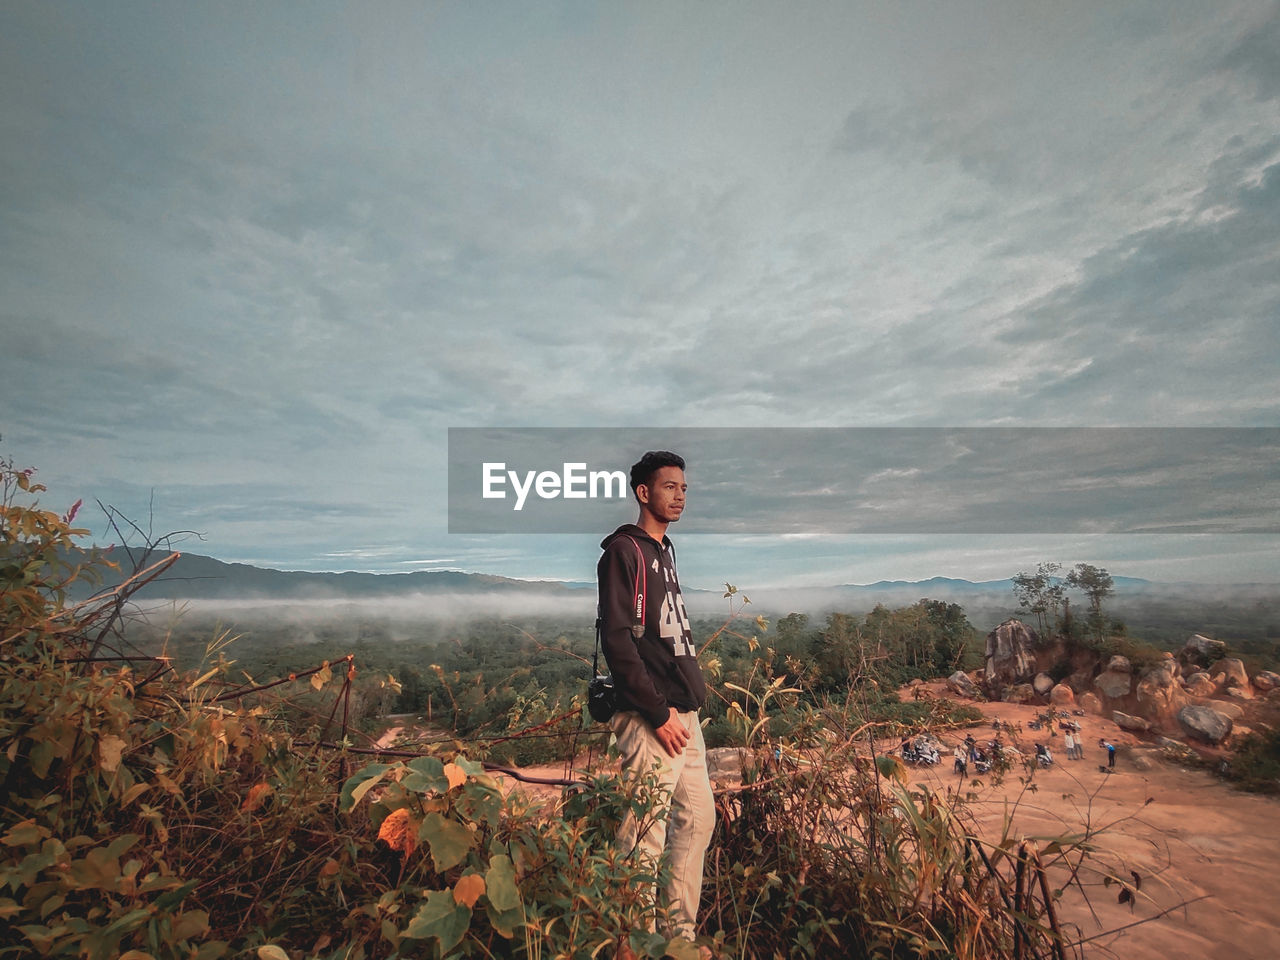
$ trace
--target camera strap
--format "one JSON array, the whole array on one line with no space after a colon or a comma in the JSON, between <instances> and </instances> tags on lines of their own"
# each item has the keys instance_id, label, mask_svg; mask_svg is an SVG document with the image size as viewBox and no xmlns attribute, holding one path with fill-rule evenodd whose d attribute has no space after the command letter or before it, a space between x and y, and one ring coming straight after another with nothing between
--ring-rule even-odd
<instances>
[{"instance_id":1,"label":"camera strap","mask_svg":"<svg viewBox=\"0 0 1280 960\"><path fill-rule=\"evenodd\" d=\"M629 535L624 534L625 538L632 542L637 554L637 571L633 587L633 601L632 608L633 620L631 631L634 639L638 640L644 634L644 623L647 601L647 581L643 553L637 541ZM594 676L599 676L598 659L601 646L604 620L598 604L596 626L596 640L592 663Z\"/></svg>"}]
</instances>

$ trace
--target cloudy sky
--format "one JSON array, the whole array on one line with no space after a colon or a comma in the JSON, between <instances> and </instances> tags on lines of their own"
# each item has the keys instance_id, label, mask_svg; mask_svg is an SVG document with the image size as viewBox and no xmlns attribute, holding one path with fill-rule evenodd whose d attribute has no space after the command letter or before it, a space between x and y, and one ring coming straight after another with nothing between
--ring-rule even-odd
<instances>
[{"instance_id":1,"label":"cloudy sky","mask_svg":"<svg viewBox=\"0 0 1280 960\"><path fill-rule=\"evenodd\" d=\"M590 579L596 537L448 534L449 427L1277 427L1280 410L1280 6L1274 2L858 3L7 3L0 11L0 455L39 469L50 507L99 498L153 531L198 530L185 548L221 558L296 569L396 571L453 568L524 577ZM1009 575L1042 559L1103 564L1114 573L1163 579L1280 581L1280 538L1273 535L1091 535L1070 529L1057 534L687 535L680 549L685 582L808 583Z\"/></svg>"}]
</instances>

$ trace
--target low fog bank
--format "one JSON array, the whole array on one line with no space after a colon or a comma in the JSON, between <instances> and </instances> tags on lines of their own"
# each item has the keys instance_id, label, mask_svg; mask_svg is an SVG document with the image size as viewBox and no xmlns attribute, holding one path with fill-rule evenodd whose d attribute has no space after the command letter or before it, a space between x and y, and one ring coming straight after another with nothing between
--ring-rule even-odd
<instances>
[{"instance_id":1,"label":"low fog bank","mask_svg":"<svg viewBox=\"0 0 1280 960\"><path fill-rule=\"evenodd\" d=\"M342 623L378 622L395 638L416 637L415 624L440 629L493 620L522 624L534 621L556 621L590 628L595 616L595 589L567 589L549 593L500 589L353 597L348 595L296 597L233 596L156 599L137 603L153 626L186 621L187 625L216 622L230 628L293 625L307 629ZM927 598L961 605L973 626L985 632L1009 617L1017 616L1030 621L1032 615L1021 609L1007 582L928 581L924 582L816 587L743 587L732 601L715 590L685 590L685 602L692 620L703 622L721 620L733 609L749 619L761 615L771 620L792 613L807 613L816 627L832 612L863 615L879 604L892 608L908 606ZM1162 635L1171 636L1184 629L1194 632L1220 625L1225 633L1247 621L1265 635L1273 635L1280 620L1280 585L1214 586L1130 581L1120 585L1104 606L1108 617L1139 629L1159 627Z\"/></svg>"},{"instance_id":2,"label":"low fog bank","mask_svg":"<svg viewBox=\"0 0 1280 960\"><path fill-rule=\"evenodd\" d=\"M287 622L304 624L367 620L404 624L526 618L593 619L595 614L595 591L573 591L558 595L541 596L495 591L483 593L447 593L411 594L389 597L352 598L345 596L294 598L235 597L215 598L179 598L138 603L141 610L153 621L166 616L185 617L201 620L217 619L231 623Z\"/></svg>"}]
</instances>

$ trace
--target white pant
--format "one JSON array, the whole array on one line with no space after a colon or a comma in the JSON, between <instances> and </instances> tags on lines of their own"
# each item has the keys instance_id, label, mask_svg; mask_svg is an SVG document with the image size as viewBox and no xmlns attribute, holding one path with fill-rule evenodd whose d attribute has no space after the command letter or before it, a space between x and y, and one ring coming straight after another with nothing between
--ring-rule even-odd
<instances>
[{"instance_id":1,"label":"white pant","mask_svg":"<svg viewBox=\"0 0 1280 960\"><path fill-rule=\"evenodd\" d=\"M670 798L669 817L663 817L662 807L655 809L656 818L637 839L637 819L628 812L617 836L622 851L638 850L642 857L655 864L666 850L671 877L664 893L674 927L663 934L693 939L701 893L705 854L715 826L715 805L706 765L705 743L696 711L681 713L678 718L692 736L679 757L669 757L648 722L635 711L616 712L609 722L620 750L624 780L633 784L655 769L661 791Z\"/></svg>"}]
</instances>

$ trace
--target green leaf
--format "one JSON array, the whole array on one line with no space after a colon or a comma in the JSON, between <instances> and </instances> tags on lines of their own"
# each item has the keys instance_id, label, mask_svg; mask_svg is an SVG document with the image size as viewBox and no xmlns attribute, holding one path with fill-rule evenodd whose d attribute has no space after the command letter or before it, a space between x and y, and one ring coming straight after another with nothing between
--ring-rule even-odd
<instances>
[{"instance_id":1,"label":"green leaf","mask_svg":"<svg viewBox=\"0 0 1280 960\"><path fill-rule=\"evenodd\" d=\"M455 903L451 890L429 892L425 903L417 912L403 932L403 936L415 939L435 938L439 941L441 954L446 954L461 941L469 926L472 912L469 907Z\"/></svg>"},{"instance_id":2,"label":"green leaf","mask_svg":"<svg viewBox=\"0 0 1280 960\"><path fill-rule=\"evenodd\" d=\"M886 778L898 780L905 783L907 776L905 767L899 758L885 754L876 756L876 765L880 775Z\"/></svg>"},{"instance_id":3,"label":"green leaf","mask_svg":"<svg viewBox=\"0 0 1280 960\"><path fill-rule=\"evenodd\" d=\"M520 905L520 897L517 885L513 863L507 855L499 854L491 858L489 867L485 874L486 892L490 903L501 913L514 909Z\"/></svg>"},{"instance_id":4,"label":"green leaf","mask_svg":"<svg viewBox=\"0 0 1280 960\"><path fill-rule=\"evenodd\" d=\"M364 767L347 780L342 789L340 799L340 811L345 813L350 811L361 800L365 794L385 776L386 771L390 769L390 764L373 763Z\"/></svg>"},{"instance_id":5,"label":"green leaf","mask_svg":"<svg viewBox=\"0 0 1280 960\"><path fill-rule=\"evenodd\" d=\"M258 948L257 955L260 960L289 960L288 954L280 947L274 944L269 944Z\"/></svg>"},{"instance_id":6,"label":"green leaf","mask_svg":"<svg viewBox=\"0 0 1280 960\"><path fill-rule=\"evenodd\" d=\"M434 866L437 872L443 872L455 866L465 858L474 838L471 830L461 824L447 819L439 813L431 813L424 820L419 830L419 839L424 840L429 844Z\"/></svg>"},{"instance_id":7,"label":"green leaf","mask_svg":"<svg viewBox=\"0 0 1280 960\"><path fill-rule=\"evenodd\" d=\"M402 780L402 786L407 790L423 794L434 792L445 793L449 790L449 781L444 772L444 764L437 757L419 757L409 762L406 767L412 772Z\"/></svg>"}]
</instances>

